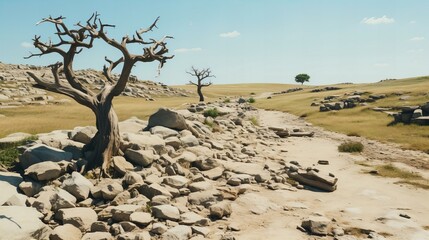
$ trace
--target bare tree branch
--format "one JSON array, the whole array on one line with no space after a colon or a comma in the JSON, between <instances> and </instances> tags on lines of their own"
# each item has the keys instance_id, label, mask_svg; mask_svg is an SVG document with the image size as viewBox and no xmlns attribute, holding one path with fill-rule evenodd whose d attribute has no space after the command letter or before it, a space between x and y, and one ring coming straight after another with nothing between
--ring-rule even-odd
<instances>
[{"instance_id":1,"label":"bare tree branch","mask_svg":"<svg viewBox=\"0 0 429 240\"><path fill-rule=\"evenodd\" d=\"M119 64L124 61L124 58L122 57L118 59L118 60L114 62L106 57L105 56L105 60L110 64L109 67L106 67L106 65L104 65L103 70L103 74L109 82L113 84L115 82L111 74L112 70Z\"/></svg>"},{"instance_id":2,"label":"bare tree branch","mask_svg":"<svg viewBox=\"0 0 429 240\"><path fill-rule=\"evenodd\" d=\"M173 37L166 36L157 41L153 39L144 40L143 35L157 28L158 17L149 27L138 30L131 38L127 36L118 41L108 36L104 29L115 26L110 24L106 24L101 21L97 12L84 22L79 22L69 29L64 22L65 18L61 16L56 18L49 17L41 20L36 24L49 23L55 27L56 42L50 41L42 42L39 35L34 37L33 44L40 53L31 53L27 58L46 55L53 53L59 54L62 58L62 63L55 63L50 66L54 81L48 81L30 71L26 73L39 84L48 90L69 96L81 104L90 108L96 116L97 133L85 147L84 151L89 150L93 152L90 157L89 168L102 166L104 174L109 175L107 170L110 166L112 156L121 155L120 144L120 137L117 116L113 109L113 97L117 96L123 92L128 81L132 69L136 62L148 62L159 61L158 72L165 63L175 56L165 56L168 52L166 40ZM103 74L108 81L97 94L93 93L88 86L83 84L76 75L73 69L74 57L85 49L91 49L96 39L102 40L112 47L118 50L122 55L118 60L114 61L106 57L107 64L103 68ZM128 49L129 44L139 44L144 45L142 53L137 54L131 54ZM121 65L120 75L117 79L113 77L112 71L116 68ZM63 72L66 79L60 79L60 68Z\"/></svg>"},{"instance_id":3,"label":"bare tree branch","mask_svg":"<svg viewBox=\"0 0 429 240\"><path fill-rule=\"evenodd\" d=\"M93 109L93 106L90 99L87 95L75 90L75 89L70 86L62 84L59 80L59 78L57 81L58 73L58 67L56 70L55 67L51 67L52 71L54 74L55 82L53 83L47 81L40 78L33 73L28 71L27 74L31 77L40 85L46 88L47 90L58 93L63 94L72 98L78 102L78 103Z\"/></svg>"},{"instance_id":4,"label":"bare tree branch","mask_svg":"<svg viewBox=\"0 0 429 240\"><path fill-rule=\"evenodd\" d=\"M189 81L189 84L197 86L197 92L200 98L200 101L204 101L204 97L201 90L203 87L207 87L213 84L212 83L211 81L207 83L203 83L203 79L204 80L211 77L215 77L215 76L211 74L211 72L210 68L201 69L201 70L198 69L193 66L191 67L191 71L187 71L185 72L192 76L197 78L197 82Z\"/></svg>"}]
</instances>

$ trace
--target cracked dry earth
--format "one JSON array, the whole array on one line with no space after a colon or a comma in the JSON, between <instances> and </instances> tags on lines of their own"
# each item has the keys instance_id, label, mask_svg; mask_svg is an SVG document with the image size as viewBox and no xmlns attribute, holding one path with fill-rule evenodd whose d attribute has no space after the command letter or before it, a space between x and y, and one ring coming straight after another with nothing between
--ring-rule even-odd
<instances>
[{"instance_id":1,"label":"cracked dry earth","mask_svg":"<svg viewBox=\"0 0 429 240\"><path fill-rule=\"evenodd\" d=\"M294 160L298 162L303 166L314 166L321 170L334 173L338 180L338 189L333 192L322 192L311 190L300 190L290 189L273 191L262 187L253 187L251 191L239 197L233 205L233 213L230 220L240 225L241 231L235 235L236 239L335 239L328 236L324 237L310 236L297 230L303 219L315 213L334 220L333 224L353 234L354 235L336 236L336 239L407 239L418 240L429 239L429 232L424 227L429 225L429 207L427 203L429 191L415 188L411 186L394 184L398 180L378 177L365 173L368 169L360 165L355 164L356 161L388 161L392 159L415 162L427 162L428 158L426 154L414 151L403 151L394 146L360 138L367 150L362 154L358 155L338 152L337 147L343 140L357 138L322 130L305 123L301 118L285 113L259 110L259 115L262 126L281 126L289 129L298 128L316 132L313 138L302 138L290 137L279 141L278 146L270 148L279 159L283 159L287 162ZM264 163L272 169L282 168L277 160L269 160ZM330 165L318 165L318 160L328 160ZM423 176L427 176L427 171L406 167L420 172ZM370 230L378 234L366 235Z\"/></svg>"}]
</instances>

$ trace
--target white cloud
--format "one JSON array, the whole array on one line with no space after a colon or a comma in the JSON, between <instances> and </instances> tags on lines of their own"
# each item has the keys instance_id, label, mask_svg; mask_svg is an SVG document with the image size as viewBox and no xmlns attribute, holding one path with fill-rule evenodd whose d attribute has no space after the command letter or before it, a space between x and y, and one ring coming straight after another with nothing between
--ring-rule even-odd
<instances>
[{"instance_id":1,"label":"white cloud","mask_svg":"<svg viewBox=\"0 0 429 240\"><path fill-rule=\"evenodd\" d=\"M241 35L240 34L238 31L235 30L231 32L222 33L218 36L225 38L235 38Z\"/></svg>"},{"instance_id":2,"label":"white cloud","mask_svg":"<svg viewBox=\"0 0 429 240\"><path fill-rule=\"evenodd\" d=\"M32 48L33 46L33 44L26 42L22 42L21 45L21 47L26 48Z\"/></svg>"},{"instance_id":3,"label":"white cloud","mask_svg":"<svg viewBox=\"0 0 429 240\"><path fill-rule=\"evenodd\" d=\"M376 63L375 62L374 67L378 67L383 68L383 67L387 67L390 65L387 63Z\"/></svg>"},{"instance_id":4,"label":"white cloud","mask_svg":"<svg viewBox=\"0 0 429 240\"><path fill-rule=\"evenodd\" d=\"M422 41L426 38L422 37L414 37L409 40L411 41Z\"/></svg>"},{"instance_id":5,"label":"white cloud","mask_svg":"<svg viewBox=\"0 0 429 240\"><path fill-rule=\"evenodd\" d=\"M202 50L202 48L181 48L174 50L174 52L179 53L193 52L197 52Z\"/></svg>"},{"instance_id":6,"label":"white cloud","mask_svg":"<svg viewBox=\"0 0 429 240\"><path fill-rule=\"evenodd\" d=\"M424 49L411 49L406 52L408 53L419 53L424 52Z\"/></svg>"},{"instance_id":7,"label":"white cloud","mask_svg":"<svg viewBox=\"0 0 429 240\"><path fill-rule=\"evenodd\" d=\"M414 20L413 20L408 23L413 24L418 23Z\"/></svg>"},{"instance_id":8,"label":"white cloud","mask_svg":"<svg viewBox=\"0 0 429 240\"><path fill-rule=\"evenodd\" d=\"M382 24L390 24L395 22L396 21L392 18L389 18L385 15L379 18L373 17L369 18L365 18L360 22L362 23L371 25Z\"/></svg>"}]
</instances>

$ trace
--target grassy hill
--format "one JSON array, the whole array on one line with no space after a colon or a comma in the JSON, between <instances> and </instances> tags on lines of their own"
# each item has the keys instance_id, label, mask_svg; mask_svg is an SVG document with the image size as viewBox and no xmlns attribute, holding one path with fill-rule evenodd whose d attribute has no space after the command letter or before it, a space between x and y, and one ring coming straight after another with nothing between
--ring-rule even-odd
<instances>
[{"instance_id":1,"label":"grassy hill","mask_svg":"<svg viewBox=\"0 0 429 240\"><path fill-rule=\"evenodd\" d=\"M202 90L209 101L242 96L257 96L267 92L280 92L291 88L302 87L303 91L274 95L271 99L261 98L254 103L256 107L287 112L300 116L305 116L307 121L330 130L352 135L358 135L385 142L392 142L400 144L404 149L416 149L429 152L429 126L422 126L398 124L393 126L387 126L394 119L385 113L372 111L372 107L393 107L422 104L429 101L429 77L419 77L397 80L388 80L376 83L366 84L343 84L329 85L342 88L334 91L310 92L314 89L327 86L305 86L290 84L247 84L213 85ZM0 109L0 114L7 116L0 119L0 137L19 131L33 133L46 132L57 129L70 129L76 126L93 125L95 120L92 113L85 107L72 102L61 105L39 106L29 106L11 109ZM114 100L114 106L121 121L132 116L136 116L140 118L146 118L160 107L183 108L183 104L189 102L197 102L199 98L195 95L190 97L157 97L155 102L150 102L143 99L126 97L119 97ZM386 94L387 97L367 105L339 111L319 112L319 108L310 106L312 102L318 102L328 95L341 95L356 91L368 92L363 97L372 94ZM193 91L195 86L186 85L178 87ZM410 96L406 101L399 100L400 96ZM61 95L53 95L57 98L67 98Z\"/></svg>"},{"instance_id":2,"label":"grassy hill","mask_svg":"<svg viewBox=\"0 0 429 240\"><path fill-rule=\"evenodd\" d=\"M285 94L276 96L271 99L262 99L257 101L256 106L262 108L289 112L299 116L306 116L306 120L314 124L330 130L352 135L359 135L385 142L390 142L399 143L404 149L416 149L429 152L429 126L422 126L398 124L391 126L387 126L392 122L393 118L382 112L376 112L371 109L375 107L394 107L414 105L419 105L429 101L429 77L420 77L400 80L392 80L369 84L340 84L335 86L340 87L340 90L324 92L311 92L315 87L307 87L304 91ZM322 100L325 96L332 95L341 95L345 93L349 93L355 91L361 91L368 92L372 94L385 94L388 96L373 103L368 103L368 106L360 106L350 109L344 109L340 111L330 112L319 112L319 108L310 106L312 102L316 102ZM407 100L403 101L399 100L399 93L403 96L410 96Z\"/></svg>"},{"instance_id":3,"label":"grassy hill","mask_svg":"<svg viewBox=\"0 0 429 240\"><path fill-rule=\"evenodd\" d=\"M255 106L264 109L275 110L292 113L298 116L305 116L307 121L330 130L351 135L357 135L385 142L392 142L400 144L405 149L412 149L421 150L429 153L429 126L422 126L398 124L391 126L387 126L392 122L393 118L382 112L373 111L372 108L377 107L395 107L415 105L420 105L429 101L429 76L394 80L387 80L375 83L365 84L337 84L329 86L342 88L338 90L318 92L310 92L314 89L326 87L328 86L307 86L280 84L245 84L223 85L214 85L204 89L207 96L214 98L222 96L249 96L253 93L257 95L266 92L280 92L292 88L301 87L305 90L290 93L275 95L270 99L263 98L256 101ZM363 97L373 94L385 94L388 96L366 106L360 106L350 109L344 109L340 111L324 112L319 112L319 107L314 107L310 106L312 102L318 102L328 95L341 95L354 92L354 91L367 92ZM196 88L193 86L180 86L189 90ZM402 96L410 96L406 100L402 101L398 99Z\"/></svg>"}]
</instances>

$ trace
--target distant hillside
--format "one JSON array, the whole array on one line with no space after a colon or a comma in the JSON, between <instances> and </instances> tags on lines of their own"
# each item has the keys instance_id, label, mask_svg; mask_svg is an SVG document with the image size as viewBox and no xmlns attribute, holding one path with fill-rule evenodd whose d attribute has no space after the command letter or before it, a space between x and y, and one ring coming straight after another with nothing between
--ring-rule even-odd
<instances>
[{"instance_id":1,"label":"distant hillside","mask_svg":"<svg viewBox=\"0 0 429 240\"><path fill-rule=\"evenodd\" d=\"M359 84L345 83L317 86L290 84L281 84L263 83L214 85L203 89L205 95L212 99L238 97L236 96L252 97L256 99L255 106L260 108L288 112L298 116L302 116L306 121L333 131L341 132L349 135L366 137L384 142L399 143L403 149L415 149L429 153L429 126L421 126L413 124L394 123L394 114L409 106L413 109L414 107L429 106L429 76L422 76L413 78L384 80L374 83ZM344 101L355 98L356 102L352 108L344 108ZM333 106L334 110L323 112L319 111L326 104ZM187 85L178 87L191 90L196 87ZM334 109L336 104L339 109Z\"/></svg>"},{"instance_id":2,"label":"distant hillside","mask_svg":"<svg viewBox=\"0 0 429 240\"><path fill-rule=\"evenodd\" d=\"M41 76L47 80L53 81L53 77L49 68L31 65L20 65L6 64L0 62L0 107L3 108L20 106L25 105L43 105L51 103L57 104L69 100L59 99L55 99L52 94L48 94L45 90L39 88L33 80L28 77L25 71L33 71L36 75ZM131 76L128 84L122 95L132 97L143 98L149 101L153 101L155 96L188 96L190 92L182 89L172 88L160 83L139 80L136 76ZM105 78L100 71L88 69L86 70L80 70L76 71L77 78L81 83L89 86L94 90L101 89L105 83ZM115 75L113 77L119 77Z\"/></svg>"}]
</instances>

